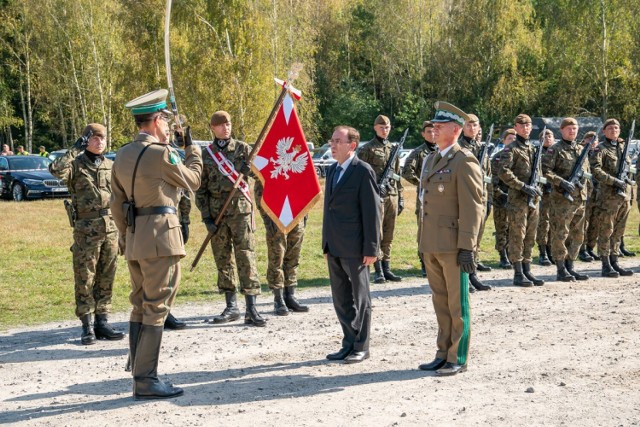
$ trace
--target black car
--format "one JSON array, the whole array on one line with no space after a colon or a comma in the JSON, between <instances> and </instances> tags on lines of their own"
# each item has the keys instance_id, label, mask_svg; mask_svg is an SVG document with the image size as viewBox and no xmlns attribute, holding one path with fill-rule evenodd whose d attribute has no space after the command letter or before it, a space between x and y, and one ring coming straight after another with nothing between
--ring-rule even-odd
<instances>
[{"instance_id":1,"label":"black car","mask_svg":"<svg viewBox=\"0 0 640 427\"><path fill-rule=\"evenodd\" d=\"M68 189L63 181L56 178L49 172L48 167L51 162L50 158L37 156L0 156L0 188L2 197L20 201L27 199L32 199L50 197L69 197Z\"/></svg>"}]
</instances>

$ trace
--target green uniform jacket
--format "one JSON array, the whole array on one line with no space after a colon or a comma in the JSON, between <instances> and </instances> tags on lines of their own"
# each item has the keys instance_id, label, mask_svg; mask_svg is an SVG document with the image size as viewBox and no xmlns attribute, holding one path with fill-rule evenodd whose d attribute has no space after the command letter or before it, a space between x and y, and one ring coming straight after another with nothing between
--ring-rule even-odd
<instances>
[{"instance_id":1,"label":"green uniform jacket","mask_svg":"<svg viewBox=\"0 0 640 427\"><path fill-rule=\"evenodd\" d=\"M500 154L498 163L499 177L509 188L508 199L509 197L509 204L521 206L528 203L528 195L520 191L528 182L531 176L533 163L535 158L536 149L529 141L517 136L516 140L504 148ZM535 197L534 204L538 204L540 197Z\"/></svg>"},{"instance_id":2,"label":"green uniform jacket","mask_svg":"<svg viewBox=\"0 0 640 427\"><path fill-rule=\"evenodd\" d=\"M376 182L379 183L383 172L389 160L393 146L387 139L384 143L380 141L375 136L372 140L363 145L357 153L359 159L369 164L373 170L376 176ZM396 157L396 161L392 168L394 173L398 176L397 180L393 178L389 179L390 187L387 195L402 195L403 189L400 181L401 167L400 169L399 157Z\"/></svg>"},{"instance_id":3,"label":"green uniform jacket","mask_svg":"<svg viewBox=\"0 0 640 427\"><path fill-rule=\"evenodd\" d=\"M560 186L561 180L568 180L579 156L582 152L584 148L579 143L562 140L554 144L545 151L542 158L543 167L543 172L549 182L552 186L554 191L561 195L565 192ZM587 196L587 191L586 178L581 178L582 190L577 186L571 194L575 202L581 201L582 203L586 202ZM587 173L589 169L589 165L586 160L581 167Z\"/></svg>"},{"instance_id":4,"label":"green uniform jacket","mask_svg":"<svg viewBox=\"0 0 640 427\"><path fill-rule=\"evenodd\" d=\"M597 146L590 154L590 164L593 176L598 183L599 187L598 194L598 202L621 200L631 200L631 188L628 184L624 199L617 195L617 191L613 184L617 170L617 166L618 160L622 153L624 140L620 139L615 143L607 139ZM627 162L632 161L628 156Z\"/></svg>"}]
</instances>

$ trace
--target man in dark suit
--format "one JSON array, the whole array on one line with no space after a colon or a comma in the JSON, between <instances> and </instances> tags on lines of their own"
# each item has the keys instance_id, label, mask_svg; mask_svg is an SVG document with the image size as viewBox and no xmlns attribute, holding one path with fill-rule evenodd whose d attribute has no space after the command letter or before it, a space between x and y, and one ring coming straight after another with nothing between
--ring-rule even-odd
<instances>
[{"instance_id":1,"label":"man in dark suit","mask_svg":"<svg viewBox=\"0 0 640 427\"><path fill-rule=\"evenodd\" d=\"M330 141L332 156L337 162L329 168L326 181L322 239L322 246L328 265L334 307L344 335L341 348L338 352L327 355L328 360L342 360L346 363L357 363L369 358L369 341L371 314L371 305L369 289L369 266L377 260L380 241L380 201L375 174L368 164L358 159L354 154L360 139L358 131L353 128L345 126L337 126Z\"/></svg>"}]
</instances>

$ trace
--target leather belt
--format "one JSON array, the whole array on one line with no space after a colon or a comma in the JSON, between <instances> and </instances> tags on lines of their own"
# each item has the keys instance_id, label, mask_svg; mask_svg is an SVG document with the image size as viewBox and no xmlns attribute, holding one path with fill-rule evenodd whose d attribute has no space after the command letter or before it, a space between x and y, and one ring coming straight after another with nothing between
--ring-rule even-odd
<instances>
[{"instance_id":1,"label":"leather belt","mask_svg":"<svg viewBox=\"0 0 640 427\"><path fill-rule=\"evenodd\" d=\"M159 206L155 207L136 208L135 211L136 216L158 215L167 214L176 214L177 212L176 208L172 206Z\"/></svg>"},{"instance_id":2,"label":"leather belt","mask_svg":"<svg viewBox=\"0 0 640 427\"><path fill-rule=\"evenodd\" d=\"M111 215L111 211L110 208L105 208L97 211L92 212L80 213L77 214L77 219L93 219Z\"/></svg>"}]
</instances>

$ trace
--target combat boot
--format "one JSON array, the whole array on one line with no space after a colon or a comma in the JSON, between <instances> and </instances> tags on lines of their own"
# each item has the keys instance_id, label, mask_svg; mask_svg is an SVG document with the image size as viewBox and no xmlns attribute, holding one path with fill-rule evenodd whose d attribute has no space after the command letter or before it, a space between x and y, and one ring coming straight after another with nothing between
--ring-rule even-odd
<instances>
[{"instance_id":1,"label":"combat boot","mask_svg":"<svg viewBox=\"0 0 640 427\"><path fill-rule=\"evenodd\" d=\"M142 326L142 322L129 322L129 354L125 368L126 373L132 371L133 361L135 358L136 350L140 332Z\"/></svg>"},{"instance_id":2,"label":"combat boot","mask_svg":"<svg viewBox=\"0 0 640 427\"><path fill-rule=\"evenodd\" d=\"M604 255L604 256L599 257L601 258L602 266L601 275L602 277L615 278L619 277L619 273L614 269L610 263L610 261L609 256Z\"/></svg>"},{"instance_id":3,"label":"combat boot","mask_svg":"<svg viewBox=\"0 0 640 427\"><path fill-rule=\"evenodd\" d=\"M172 398L183 394L183 389L164 382L159 379L157 375L157 369L163 331L163 326L141 325L139 335L133 360L133 396L135 400L142 400Z\"/></svg>"},{"instance_id":4,"label":"combat boot","mask_svg":"<svg viewBox=\"0 0 640 427\"><path fill-rule=\"evenodd\" d=\"M295 292L296 286L286 286L284 290L284 300L286 305L291 311L296 312L308 312L310 307L300 304L295 296Z\"/></svg>"},{"instance_id":5,"label":"combat boot","mask_svg":"<svg viewBox=\"0 0 640 427\"><path fill-rule=\"evenodd\" d=\"M551 265L551 261L549 259L547 255L547 249L545 245L539 245L539 265L544 266L549 266Z\"/></svg>"},{"instance_id":6,"label":"combat boot","mask_svg":"<svg viewBox=\"0 0 640 427\"><path fill-rule=\"evenodd\" d=\"M579 272L574 271L574 261L570 259L566 259L565 261L565 265L566 269L570 275L574 277L576 280L581 281L588 280L589 276L585 274L577 273Z\"/></svg>"},{"instance_id":7,"label":"combat boot","mask_svg":"<svg viewBox=\"0 0 640 427\"><path fill-rule=\"evenodd\" d=\"M186 322L180 320L174 317L172 313L169 313L164 323L164 328L170 330L180 330L186 328L187 325Z\"/></svg>"},{"instance_id":8,"label":"combat boot","mask_svg":"<svg viewBox=\"0 0 640 427\"><path fill-rule=\"evenodd\" d=\"M575 277L568 272L564 260L558 260L557 262L556 260L557 272L557 279L558 281L567 282L571 282L575 281Z\"/></svg>"},{"instance_id":9,"label":"combat boot","mask_svg":"<svg viewBox=\"0 0 640 427\"><path fill-rule=\"evenodd\" d=\"M376 261L373 265L374 265L374 283L380 284L382 283L386 283L386 280L382 272L381 263L380 261Z\"/></svg>"},{"instance_id":10,"label":"combat boot","mask_svg":"<svg viewBox=\"0 0 640 427\"><path fill-rule=\"evenodd\" d=\"M499 252L500 258L500 262L499 264L500 268L505 269L512 269L513 267L508 258L507 249L505 248Z\"/></svg>"},{"instance_id":11,"label":"combat boot","mask_svg":"<svg viewBox=\"0 0 640 427\"><path fill-rule=\"evenodd\" d=\"M633 252L626 250L625 244L624 242L624 238L621 238L620 248L619 248L621 255L619 256L629 257L633 257L637 255Z\"/></svg>"},{"instance_id":12,"label":"combat boot","mask_svg":"<svg viewBox=\"0 0 640 427\"><path fill-rule=\"evenodd\" d=\"M426 268L421 253L418 253L421 267L421 273L423 278L426 278L427 276Z\"/></svg>"},{"instance_id":13,"label":"combat boot","mask_svg":"<svg viewBox=\"0 0 640 427\"><path fill-rule=\"evenodd\" d=\"M240 319L240 313L237 304L236 295L235 291L225 291L226 307L220 315L214 316L213 321L214 324L221 324L231 322Z\"/></svg>"},{"instance_id":14,"label":"combat boot","mask_svg":"<svg viewBox=\"0 0 640 427\"><path fill-rule=\"evenodd\" d=\"M262 318L255 307L256 299L256 295L245 295L246 309L244 324L252 324L255 326L262 327L266 326L266 320Z\"/></svg>"},{"instance_id":15,"label":"combat boot","mask_svg":"<svg viewBox=\"0 0 640 427\"><path fill-rule=\"evenodd\" d=\"M545 248L546 248L546 252L550 262L553 264L556 264L556 262L552 255L552 253L551 249L549 245L546 245Z\"/></svg>"},{"instance_id":16,"label":"combat boot","mask_svg":"<svg viewBox=\"0 0 640 427\"><path fill-rule=\"evenodd\" d=\"M578 256L579 259L584 262L590 262L594 260L594 259L587 251L586 245L582 245L580 250Z\"/></svg>"},{"instance_id":17,"label":"combat boot","mask_svg":"<svg viewBox=\"0 0 640 427\"><path fill-rule=\"evenodd\" d=\"M97 339L115 340L120 340L124 338L125 334L121 331L114 330L108 322L107 314L96 314L95 319L95 323L94 327L95 335Z\"/></svg>"},{"instance_id":18,"label":"combat boot","mask_svg":"<svg viewBox=\"0 0 640 427\"><path fill-rule=\"evenodd\" d=\"M402 278L394 274L390 269L389 261L383 261L381 262L382 266L382 270L384 277L387 281L398 282L402 281Z\"/></svg>"},{"instance_id":19,"label":"combat boot","mask_svg":"<svg viewBox=\"0 0 640 427\"><path fill-rule=\"evenodd\" d=\"M290 312L285 303L283 296L283 288L273 289L274 299L274 310L276 315L281 316L289 316Z\"/></svg>"},{"instance_id":20,"label":"combat boot","mask_svg":"<svg viewBox=\"0 0 640 427\"><path fill-rule=\"evenodd\" d=\"M593 252L593 247L586 246L586 251L594 260L598 261L601 260L600 256Z\"/></svg>"},{"instance_id":21,"label":"combat boot","mask_svg":"<svg viewBox=\"0 0 640 427\"><path fill-rule=\"evenodd\" d=\"M490 290L493 288L491 286L483 284L478 278L476 273L474 272L469 274L469 281L472 286L479 291L485 291Z\"/></svg>"},{"instance_id":22,"label":"combat boot","mask_svg":"<svg viewBox=\"0 0 640 427\"><path fill-rule=\"evenodd\" d=\"M514 274L513 285L521 287L530 287L534 284L523 274L523 262L514 262L513 264L514 270Z\"/></svg>"},{"instance_id":23,"label":"combat boot","mask_svg":"<svg viewBox=\"0 0 640 427\"><path fill-rule=\"evenodd\" d=\"M629 276L633 275L633 271L626 269L622 268L618 263L618 256L614 255L610 255L609 258L611 267L621 276Z\"/></svg>"},{"instance_id":24,"label":"combat boot","mask_svg":"<svg viewBox=\"0 0 640 427\"><path fill-rule=\"evenodd\" d=\"M532 282L534 286L540 286L544 285L544 281L534 276L531 272L531 264L529 263L524 263L523 261L522 265L523 273L526 278Z\"/></svg>"},{"instance_id":25,"label":"combat boot","mask_svg":"<svg viewBox=\"0 0 640 427\"><path fill-rule=\"evenodd\" d=\"M91 323L91 312L81 316L80 319L82 323L82 327L81 342L84 345L90 345L95 344L96 338L93 327Z\"/></svg>"},{"instance_id":26,"label":"combat boot","mask_svg":"<svg viewBox=\"0 0 640 427\"><path fill-rule=\"evenodd\" d=\"M492 271L492 268L489 266L482 264L484 263L478 262L476 266L476 269L477 271L486 272Z\"/></svg>"}]
</instances>

